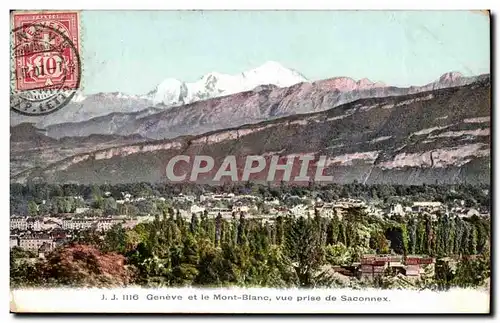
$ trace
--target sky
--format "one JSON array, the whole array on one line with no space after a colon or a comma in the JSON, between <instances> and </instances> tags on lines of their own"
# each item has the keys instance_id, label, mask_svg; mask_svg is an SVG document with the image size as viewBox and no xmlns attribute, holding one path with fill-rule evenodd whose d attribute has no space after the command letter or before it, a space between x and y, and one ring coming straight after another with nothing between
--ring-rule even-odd
<instances>
[{"instance_id":1,"label":"sky","mask_svg":"<svg viewBox=\"0 0 500 323\"><path fill-rule=\"evenodd\" d=\"M237 74L257 67L268 61L276 61L299 72L311 81L342 76L358 79L365 78L396 86L422 85L433 81L446 72L457 71L467 76L489 73L490 61L490 40L489 18L482 14L465 11L180 11L84 11L81 16L83 72L82 81L84 94L117 91L130 94L145 94L166 78L174 78L188 82L196 81L205 74L216 71L227 74Z\"/></svg>"}]
</instances>

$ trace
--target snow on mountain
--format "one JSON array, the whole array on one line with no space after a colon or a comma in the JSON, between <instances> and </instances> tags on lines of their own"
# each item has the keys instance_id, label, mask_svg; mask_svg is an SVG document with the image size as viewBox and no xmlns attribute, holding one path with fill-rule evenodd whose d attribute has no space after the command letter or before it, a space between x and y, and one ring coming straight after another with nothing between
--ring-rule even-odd
<instances>
[{"instance_id":1,"label":"snow on mountain","mask_svg":"<svg viewBox=\"0 0 500 323\"><path fill-rule=\"evenodd\" d=\"M131 95L120 92L100 93L85 96L80 91L76 93L68 105L52 114L39 117L30 117L18 115L14 112L11 113L11 123L14 125L25 122L35 123L39 128L57 124L81 122L113 113L132 113L143 110L149 107L167 108L250 90L262 85L272 84L281 87L285 87L307 81L302 75L275 62L268 62L252 70L235 75L230 75L214 72L205 75L197 81L189 83L172 78L166 79L157 85L155 89L144 95Z\"/></svg>"},{"instance_id":2,"label":"snow on mountain","mask_svg":"<svg viewBox=\"0 0 500 323\"><path fill-rule=\"evenodd\" d=\"M464 77L463 76L460 72L449 72L442 75L439 80L440 83L452 83L456 82L460 79Z\"/></svg>"},{"instance_id":3,"label":"snow on mountain","mask_svg":"<svg viewBox=\"0 0 500 323\"><path fill-rule=\"evenodd\" d=\"M293 70L285 68L279 63L270 61L255 69L242 73L243 82L243 86L247 86L247 89L253 88L259 85L273 84L279 87L288 87L301 82L307 82L307 79L299 73Z\"/></svg>"},{"instance_id":4,"label":"snow on mountain","mask_svg":"<svg viewBox=\"0 0 500 323\"><path fill-rule=\"evenodd\" d=\"M155 90L149 93L155 105L161 103L167 106L175 106L185 104L216 97L228 95L251 90L261 85L275 85L279 87L287 87L298 83L307 82L309 81L299 73L293 70L284 67L279 63L270 61L257 68L251 70L237 75L230 75L213 72L205 75L197 81L191 83L187 83L174 79L168 79L160 83Z\"/></svg>"},{"instance_id":5,"label":"snow on mountain","mask_svg":"<svg viewBox=\"0 0 500 323\"><path fill-rule=\"evenodd\" d=\"M186 103L184 100L188 91L185 83L176 79L170 78L160 83L156 88L156 89L149 93L151 99L154 105L161 104L170 105L178 105Z\"/></svg>"},{"instance_id":6,"label":"snow on mountain","mask_svg":"<svg viewBox=\"0 0 500 323\"><path fill-rule=\"evenodd\" d=\"M301 83L300 90L303 95L307 95L313 89L330 92L336 96L335 105L350 102L356 98L375 97L390 95L390 87L380 82L373 82L365 78L357 81L348 77L338 77L312 82L308 81L303 75L276 62L270 61L254 69L235 75L231 75L214 72L209 73L194 82L185 82L172 78L166 79L160 83L149 93L141 95L132 95L119 92L107 93L99 93L85 96L81 92L77 92L70 103L62 109L48 115L36 117L23 116L11 111L11 125L15 125L25 122L33 123L39 128L45 128L60 124L71 124L71 128L77 127L77 123L86 122L98 117L132 114L131 121L140 115L136 113L144 110L143 116L152 114L174 107L219 97L233 95L237 93L265 88L272 86L279 88L289 87ZM449 87L466 85L472 82L476 77L465 77L457 72L444 73L439 80L423 86L413 86L405 90L401 89L399 94L409 94ZM282 114L311 112L311 107L303 104L288 111L281 111ZM87 133L82 130L77 133Z\"/></svg>"}]
</instances>

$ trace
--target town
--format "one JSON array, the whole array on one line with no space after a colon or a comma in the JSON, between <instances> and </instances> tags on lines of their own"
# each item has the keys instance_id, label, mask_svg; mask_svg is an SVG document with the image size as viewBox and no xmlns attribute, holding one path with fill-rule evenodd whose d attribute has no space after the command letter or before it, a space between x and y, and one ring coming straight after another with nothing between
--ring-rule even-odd
<instances>
[{"instance_id":1,"label":"town","mask_svg":"<svg viewBox=\"0 0 500 323\"><path fill-rule=\"evenodd\" d=\"M380 198L326 196L310 189L305 189L296 194L287 191L282 194L262 194L262 190L244 193L218 192L186 193L181 192L166 194L151 193L134 195L126 191L95 191L89 199L79 195L61 196L53 197L49 207L49 201L44 199L36 201L32 199L27 202L27 214L12 214L10 220L10 248L24 250L30 252L36 257L43 258L49 253L74 241L85 232L92 232L103 239L107 232L116 228L130 230L141 224L152 224L162 211L173 217L189 222L196 218L215 221L225 220L241 223L242 219L256 221L264 227L276 227L281 219L313 219L318 217L330 221L350 222L352 212L377 221L405 221L410 224L418 218L437 223L446 217L446 221L478 219L490 220L489 206L482 203L473 203L469 200L457 198L449 198L445 201L423 200L421 196L411 196ZM447 266L456 266L457 260L444 252L440 254L410 254L416 251L417 247L397 247L399 238L391 238L392 233L387 231L388 246L383 248L372 248L370 252L362 253L345 261L333 262L329 270L338 276L347 279L376 279L388 272L408 278L419 278L423 275L434 275L436 264L441 265L447 258ZM482 189L479 194L488 195L487 189ZM475 251L471 251L469 257L475 257ZM490 238L482 237L483 242ZM353 238L346 236L345 241ZM373 244L371 239L367 246ZM462 252L455 250L458 255Z\"/></svg>"}]
</instances>

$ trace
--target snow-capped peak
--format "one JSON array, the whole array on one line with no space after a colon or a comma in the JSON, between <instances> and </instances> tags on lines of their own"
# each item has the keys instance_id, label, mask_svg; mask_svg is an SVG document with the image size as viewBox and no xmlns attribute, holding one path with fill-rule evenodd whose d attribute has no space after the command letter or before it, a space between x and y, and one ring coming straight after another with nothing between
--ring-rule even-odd
<instances>
[{"instance_id":1,"label":"snow-capped peak","mask_svg":"<svg viewBox=\"0 0 500 323\"><path fill-rule=\"evenodd\" d=\"M439 82L454 82L463 77L463 75L459 72L455 72L448 72L444 74L440 77Z\"/></svg>"},{"instance_id":2,"label":"snow-capped peak","mask_svg":"<svg viewBox=\"0 0 500 323\"><path fill-rule=\"evenodd\" d=\"M286 87L291 86L298 83L307 82L307 79L299 73L291 69L286 68L279 63L273 61L269 61L260 66L247 72L242 73L242 75L247 81L249 83L255 84L254 88L259 85L263 85L272 84L281 87Z\"/></svg>"},{"instance_id":3,"label":"snow-capped peak","mask_svg":"<svg viewBox=\"0 0 500 323\"><path fill-rule=\"evenodd\" d=\"M151 98L154 104L160 104L175 105L184 104L184 98L187 92L186 84L183 82L173 78L168 78L161 82L151 94Z\"/></svg>"},{"instance_id":4,"label":"snow-capped peak","mask_svg":"<svg viewBox=\"0 0 500 323\"><path fill-rule=\"evenodd\" d=\"M195 82L187 83L173 79L168 79L160 83L155 90L149 94L155 104L161 103L167 106L173 106L181 104L186 104L197 101L251 90L261 85L267 85L271 84L280 87L287 87L298 83L307 82L306 78L296 71L286 68L277 62L269 61L254 69L235 75L224 74L217 72L212 72L205 75Z\"/></svg>"}]
</instances>

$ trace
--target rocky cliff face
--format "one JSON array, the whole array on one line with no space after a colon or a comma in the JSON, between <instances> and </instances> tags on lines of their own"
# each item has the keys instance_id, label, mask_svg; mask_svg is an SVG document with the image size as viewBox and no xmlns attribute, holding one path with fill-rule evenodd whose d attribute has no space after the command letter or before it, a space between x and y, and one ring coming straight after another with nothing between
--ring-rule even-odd
<instances>
[{"instance_id":1,"label":"rocky cliff face","mask_svg":"<svg viewBox=\"0 0 500 323\"><path fill-rule=\"evenodd\" d=\"M210 132L205 134L122 146L73 156L42 169L26 172L13 178L17 181L38 180L53 182L109 183L139 181L165 181L165 167L172 156L181 155L211 155L219 165L227 155L236 155L239 163L248 155L279 156L283 157L300 155L327 156L326 173L333 176L335 182L390 183L418 184L427 183L490 183L490 77L483 77L468 85L403 95L393 96L400 89L372 87L364 90L373 97L334 107L339 100L355 100L341 95L352 92L324 91L325 84L300 84L284 89L270 87L172 109L169 115L163 113L146 117L135 125L139 133L151 136L154 131L162 131L177 135L185 134L180 126L197 128L201 124L201 131L228 125L237 116L259 119L264 115L275 116L275 120ZM320 111L315 113L301 114L278 118L283 115L307 111ZM213 174L208 173L203 180L209 181Z\"/></svg>"}]
</instances>

